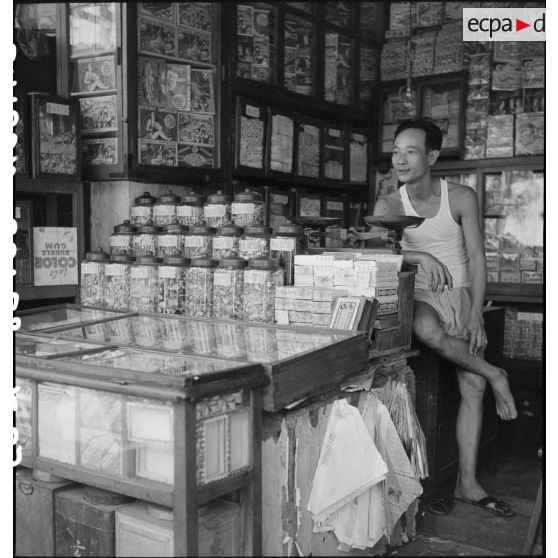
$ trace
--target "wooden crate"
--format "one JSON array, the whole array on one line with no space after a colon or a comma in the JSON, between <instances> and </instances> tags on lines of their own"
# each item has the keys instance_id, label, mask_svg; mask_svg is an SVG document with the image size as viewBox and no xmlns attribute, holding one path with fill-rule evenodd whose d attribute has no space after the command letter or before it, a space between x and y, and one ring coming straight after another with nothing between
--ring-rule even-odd
<instances>
[{"instance_id":1,"label":"wooden crate","mask_svg":"<svg viewBox=\"0 0 558 558\"><path fill-rule=\"evenodd\" d=\"M15 556L55 556L55 524L54 520L55 504L55 493L74 486L73 482L46 482L34 479L31 470L21 467L16 470L14 491L15 495Z\"/></svg>"},{"instance_id":2,"label":"wooden crate","mask_svg":"<svg viewBox=\"0 0 558 558\"><path fill-rule=\"evenodd\" d=\"M392 327L379 330L380 329L374 329L370 347L370 358L375 358L399 352L410 348L411 343L412 331L414 288L416 271L412 270L404 270L399 273L399 303L398 318L399 324Z\"/></svg>"}]
</instances>

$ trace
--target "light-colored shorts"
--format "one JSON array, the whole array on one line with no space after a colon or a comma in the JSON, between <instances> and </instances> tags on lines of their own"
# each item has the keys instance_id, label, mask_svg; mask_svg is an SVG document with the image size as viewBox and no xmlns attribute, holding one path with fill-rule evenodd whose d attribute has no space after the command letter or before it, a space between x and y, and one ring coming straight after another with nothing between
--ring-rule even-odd
<instances>
[{"instance_id":1,"label":"light-colored shorts","mask_svg":"<svg viewBox=\"0 0 558 558\"><path fill-rule=\"evenodd\" d=\"M451 290L445 288L441 295L430 290L416 289L414 295L414 300L424 302L430 305L439 314L441 325L445 333L451 336L462 339L468 339L470 333L465 329L471 310L471 299L469 287L456 287Z\"/></svg>"}]
</instances>

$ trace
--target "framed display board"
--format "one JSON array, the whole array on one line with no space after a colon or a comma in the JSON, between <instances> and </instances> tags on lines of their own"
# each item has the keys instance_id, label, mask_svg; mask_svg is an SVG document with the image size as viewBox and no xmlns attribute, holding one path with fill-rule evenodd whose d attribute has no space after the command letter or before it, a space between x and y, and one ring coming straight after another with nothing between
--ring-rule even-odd
<instances>
[{"instance_id":1,"label":"framed display board","mask_svg":"<svg viewBox=\"0 0 558 558\"><path fill-rule=\"evenodd\" d=\"M297 120L297 151L296 155L297 167L297 177L308 179L319 179L321 176L321 161L323 150L323 122L318 120L299 116Z\"/></svg>"},{"instance_id":2,"label":"framed display board","mask_svg":"<svg viewBox=\"0 0 558 558\"><path fill-rule=\"evenodd\" d=\"M28 135L28 122L27 99L24 97L18 97L15 105L15 109L18 114L18 120L14 128L14 131L17 137L16 143L14 148L15 164L15 171L17 175L24 176L28 176L29 172L29 158Z\"/></svg>"},{"instance_id":3,"label":"framed display board","mask_svg":"<svg viewBox=\"0 0 558 558\"><path fill-rule=\"evenodd\" d=\"M235 103L236 107L235 116L235 169L241 169L245 171L261 173L263 174L265 166L267 121L267 109L265 106L242 97L237 97Z\"/></svg>"},{"instance_id":4,"label":"framed display board","mask_svg":"<svg viewBox=\"0 0 558 558\"><path fill-rule=\"evenodd\" d=\"M323 143L323 178L332 180L341 181L345 179L346 153L345 130L339 127L332 127L324 126Z\"/></svg>"},{"instance_id":5,"label":"framed display board","mask_svg":"<svg viewBox=\"0 0 558 558\"><path fill-rule=\"evenodd\" d=\"M81 177L81 144L79 134L78 107L76 100L70 100L57 96L33 93L28 96L31 104L32 156L32 178L54 177L71 179Z\"/></svg>"},{"instance_id":6,"label":"framed display board","mask_svg":"<svg viewBox=\"0 0 558 558\"><path fill-rule=\"evenodd\" d=\"M269 133L268 168L271 173L276 172L284 174L292 175L293 171L294 149L294 141L295 137L294 130L295 121L294 116L271 109L269 111Z\"/></svg>"}]
</instances>

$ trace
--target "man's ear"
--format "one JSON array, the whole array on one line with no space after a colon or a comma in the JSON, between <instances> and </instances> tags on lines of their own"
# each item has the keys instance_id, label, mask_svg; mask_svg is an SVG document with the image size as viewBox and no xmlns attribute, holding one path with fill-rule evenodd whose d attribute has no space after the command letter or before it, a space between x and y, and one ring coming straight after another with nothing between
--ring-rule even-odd
<instances>
[{"instance_id":1,"label":"man's ear","mask_svg":"<svg viewBox=\"0 0 558 558\"><path fill-rule=\"evenodd\" d=\"M429 166L430 166L434 165L438 158L440 154L440 150L430 150L428 153L428 158Z\"/></svg>"}]
</instances>

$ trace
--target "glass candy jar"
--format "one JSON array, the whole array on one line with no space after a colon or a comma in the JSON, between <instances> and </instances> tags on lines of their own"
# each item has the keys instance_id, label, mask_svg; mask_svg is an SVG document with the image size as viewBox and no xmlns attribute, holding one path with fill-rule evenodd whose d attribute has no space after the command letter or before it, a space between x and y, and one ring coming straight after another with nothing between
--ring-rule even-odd
<instances>
[{"instance_id":1,"label":"glass candy jar","mask_svg":"<svg viewBox=\"0 0 558 558\"><path fill-rule=\"evenodd\" d=\"M239 257L234 251L231 254L222 258L214 273L214 294L213 317L220 319L243 319L243 314L244 269L248 263L244 259Z\"/></svg>"},{"instance_id":2,"label":"glass candy jar","mask_svg":"<svg viewBox=\"0 0 558 558\"><path fill-rule=\"evenodd\" d=\"M270 254L272 258L276 259L284 271L284 279L285 285L294 285L294 259L295 255L305 252L305 237L303 227L288 221L282 225L278 226L270 241Z\"/></svg>"},{"instance_id":3,"label":"glass candy jar","mask_svg":"<svg viewBox=\"0 0 558 558\"><path fill-rule=\"evenodd\" d=\"M117 254L123 251L132 256L134 255L134 236L137 230L137 227L131 224L129 220L124 220L122 223L114 227L114 233L110 235L109 241L110 247L110 254Z\"/></svg>"},{"instance_id":4,"label":"glass candy jar","mask_svg":"<svg viewBox=\"0 0 558 558\"><path fill-rule=\"evenodd\" d=\"M272 232L272 228L262 225L252 225L246 227L243 237L239 241L239 255L246 259L250 259L261 256L269 256L270 246L270 240Z\"/></svg>"},{"instance_id":5,"label":"glass candy jar","mask_svg":"<svg viewBox=\"0 0 558 558\"><path fill-rule=\"evenodd\" d=\"M95 252L88 252L85 259L81 264L81 274L80 297L80 301L82 305L91 306L103 306L103 286L105 279L105 267L106 263L109 259L109 255L103 252L102 248L98 248Z\"/></svg>"},{"instance_id":6,"label":"glass candy jar","mask_svg":"<svg viewBox=\"0 0 558 558\"><path fill-rule=\"evenodd\" d=\"M212 227L202 223L203 224L191 226L184 238L184 255L191 258L199 257L203 255L207 255L212 253L212 240L216 230Z\"/></svg>"},{"instance_id":7,"label":"glass candy jar","mask_svg":"<svg viewBox=\"0 0 558 558\"><path fill-rule=\"evenodd\" d=\"M172 192L171 190L167 189L164 194L159 197L153 207L153 220L155 224L161 226L171 224L176 218L176 210L177 206L180 202L180 197Z\"/></svg>"},{"instance_id":8,"label":"glass candy jar","mask_svg":"<svg viewBox=\"0 0 558 558\"><path fill-rule=\"evenodd\" d=\"M264 220L264 203L259 194L246 189L245 191L237 194L231 206L231 218L235 224L244 227L251 225L263 224Z\"/></svg>"},{"instance_id":9,"label":"glass candy jar","mask_svg":"<svg viewBox=\"0 0 558 558\"><path fill-rule=\"evenodd\" d=\"M171 314L183 314L185 303L185 290L187 271L187 267L190 263L190 259L183 256L179 252L163 257L163 262L159 265L158 282L159 286L158 293L158 306L157 310L162 313Z\"/></svg>"},{"instance_id":10,"label":"glass candy jar","mask_svg":"<svg viewBox=\"0 0 558 558\"><path fill-rule=\"evenodd\" d=\"M212 317L213 311L214 277L214 269L217 262L206 255L192 259L191 263L187 273L187 283L186 296L185 315L192 317Z\"/></svg>"},{"instance_id":11,"label":"glass candy jar","mask_svg":"<svg viewBox=\"0 0 558 558\"><path fill-rule=\"evenodd\" d=\"M110 261L105 264L105 276L103 288L103 294L104 306L111 309L120 310L128 310L130 306L130 279L131 267L135 258L124 252L120 253L111 255Z\"/></svg>"},{"instance_id":12,"label":"glass candy jar","mask_svg":"<svg viewBox=\"0 0 558 558\"><path fill-rule=\"evenodd\" d=\"M131 219L130 217L131 224L137 226L142 225L153 219L153 207L157 199L148 192L144 192L142 196L135 198L131 211Z\"/></svg>"},{"instance_id":13,"label":"glass candy jar","mask_svg":"<svg viewBox=\"0 0 558 558\"><path fill-rule=\"evenodd\" d=\"M220 260L225 257L231 255L232 252L238 252L239 240L242 237L244 229L236 225L232 224L230 225L226 225L218 228L213 238L212 251L213 259Z\"/></svg>"},{"instance_id":14,"label":"glass candy jar","mask_svg":"<svg viewBox=\"0 0 558 558\"><path fill-rule=\"evenodd\" d=\"M176 206L176 216L178 221L182 224L188 226L197 225L204 222L204 196L192 192L182 196L182 202Z\"/></svg>"},{"instance_id":15,"label":"glass candy jar","mask_svg":"<svg viewBox=\"0 0 558 558\"><path fill-rule=\"evenodd\" d=\"M152 255L157 253L158 241L158 236L161 231L161 227L156 225L152 221L148 221L146 224L138 226L133 238L133 245L134 255L135 257L146 255L150 252Z\"/></svg>"},{"instance_id":16,"label":"glass candy jar","mask_svg":"<svg viewBox=\"0 0 558 558\"><path fill-rule=\"evenodd\" d=\"M158 266L162 260L153 255L153 252L148 254L137 257L135 263L131 266L130 277L130 310L137 312L156 312L158 305L158 296L159 292L158 277Z\"/></svg>"},{"instance_id":17,"label":"glass candy jar","mask_svg":"<svg viewBox=\"0 0 558 558\"><path fill-rule=\"evenodd\" d=\"M231 223L231 200L230 196L225 194L219 189L216 194L208 196L204 206L204 219L207 224L213 227L220 227Z\"/></svg>"},{"instance_id":18,"label":"glass candy jar","mask_svg":"<svg viewBox=\"0 0 558 558\"><path fill-rule=\"evenodd\" d=\"M158 236L157 241L157 248L156 255L161 258L167 255L178 253L182 254L184 250L184 239L187 232L187 227L181 224L175 219L173 223L163 226L161 231Z\"/></svg>"},{"instance_id":19,"label":"glass candy jar","mask_svg":"<svg viewBox=\"0 0 558 558\"><path fill-rule=\"evenodd\" d=\"M249 261L244 273L243 319L248 321L273 323L275 316L275 299L276 287L283 284L283 273L276 261L267 256L260 256Z\"/></svg>"}]
</instances>

